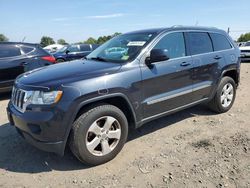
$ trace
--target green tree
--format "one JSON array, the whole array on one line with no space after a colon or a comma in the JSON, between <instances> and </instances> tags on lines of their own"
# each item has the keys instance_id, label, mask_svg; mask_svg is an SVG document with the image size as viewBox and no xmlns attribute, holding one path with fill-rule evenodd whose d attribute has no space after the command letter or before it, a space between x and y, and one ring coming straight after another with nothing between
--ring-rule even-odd
<instances>
[{"instance_id":1,"label":"green tree","mask_svg":"<svg viewBox=\"0 0 250 188\"><path fill-rule=\"evenodd\" d=\"M239 39L238 37L238 42L245 42L250 41L250 33L247 33L245 34L240 35Z\"/></svg>"},{"instance_id":2,"label":"green tree","mask_svg":"<svg viewBox=\"0 0 250 188\"><path fill-rule=\"evenodd\" d=\"M90 37L85 41L83 42L86 44L96 44L97 43L96 39L95 39L91 37Z\"/></svg>"},{"instance_id":3,"label":"green tree","mask_svg":"<svg viewBox=\"0 0 250 188\"><path fill-rule=\"evenodd\" d=\"M57 42L57 44L65 45L69 44L63 39L58 39Z\"/></svg>"},{"instance_id":4,"label":"green tree","mask_svg":"<svg viewBox=\"0 0 250 188\"><path fill-rule=\"evenodd\" d=\"M113 34L112 37L112 38L122 34L123 33L117 32Z\"/></svg>"},{"instance_id":5,"label":"green tree","mask_svg":"<svg viewBox=\"0 0 250 188\"><path fill-rule=\"evenodd\" d=\"M0 34L0 42L6 42L10 40L3 34Z\"/></svg>"},{"instance_id":6,"label":"green tree","mask_svg":"<svg viewBox=\"0 0 250 188\"><path fill-rule=\"evenodd\" d=\"M43 36L41 39L40 44L42 47L45 47L52 44L55 44L55 40L54 42L53 38L47 36Z\"/></svg>"},{"instance_id":7,"label":"green tree","mask_svg":"<svg viewBox=\"0 0 250 188\"><path fill-rule=\"evenodd\" d=\"M98 37L98 39L96 39L92 37L89 38L85 41L82 43L89 44L102 44L114 37L119 35L122 34L117 32L112 35L102 36ZM80 42L76 44L80 44L83 42Z\"/></svg>"}]
</instances>

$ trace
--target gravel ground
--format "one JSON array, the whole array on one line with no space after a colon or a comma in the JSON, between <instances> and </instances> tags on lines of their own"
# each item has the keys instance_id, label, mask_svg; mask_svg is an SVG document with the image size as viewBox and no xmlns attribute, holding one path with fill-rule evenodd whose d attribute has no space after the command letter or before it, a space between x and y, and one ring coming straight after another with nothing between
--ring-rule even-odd
<instances>
[{"instance_id":1,"label":"gravel ground","mask_svg":"<svg viewBox=\"0 0 250 188\"><path fill-rule=\"evenodd\" d=\"M250 75L250 64L242 64L241 81L234 106L228 113L218 115L211 112L204 106L198 106L151 122L137 130L131 132L129 140L119 155L109 163L95 167L88 167L81 164L68 150L63 158L62 157L37 150L25 142L16 132L14 128L8 125L5 109L8 102L8 95L2 96L0 100L0 187L129 187L206 187L250 187L250 101L249 97L250 89L249 85Z\"/></svg>"}]
</instances>

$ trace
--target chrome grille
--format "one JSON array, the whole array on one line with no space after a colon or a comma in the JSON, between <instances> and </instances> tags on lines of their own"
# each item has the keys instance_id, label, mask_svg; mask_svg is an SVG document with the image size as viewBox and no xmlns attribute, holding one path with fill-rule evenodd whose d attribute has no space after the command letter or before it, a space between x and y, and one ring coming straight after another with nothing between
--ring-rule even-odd
<instances>
[{"instance_id":1,"label":"chrome grille","mask_svg":"<svg viewBox=\"0 0 250 188\"><path fill-rule=\"evenodd\" d=\"M25 108L24 107L24 100L26 93L25 91L14 87L12 91L12 100L11 98L12 103L18 111L24 112Z\"/></svg>"}]
</instances>

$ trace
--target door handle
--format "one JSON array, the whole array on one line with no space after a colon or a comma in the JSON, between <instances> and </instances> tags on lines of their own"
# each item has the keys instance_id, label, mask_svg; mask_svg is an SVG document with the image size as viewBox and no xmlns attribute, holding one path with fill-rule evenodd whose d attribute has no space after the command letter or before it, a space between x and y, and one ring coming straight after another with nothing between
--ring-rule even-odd
<instances>
[{"instance_id":1,"label":"door handle","mask_svg":"<svg viewBox=\"0 0 250 188\"><path fill-rule=\"evenodd\" d=\"M20 63L23 65L21 66L24 66L29 65L27 64L29 63L25 62Z\"/></svg>"},{"instance_id":2,"label":"door handle","mask_svg":"<svg viewBox=\"0 0 250 188\"><path fill-rule=\"evenodd\" d=\"M222 56L217 55L213 58L216 60L218 60L222 58Z\"/></svg>"},{"instance_id":3,"label":"door handle","mask_svg":"<svg viewBox=\"0 0 250 188\"><path fill-rule=\"evenodd\" d=\"M180 65L184 67L187 66L192 65L188 62L182 62Z\"/></svg>"}]
</instances>

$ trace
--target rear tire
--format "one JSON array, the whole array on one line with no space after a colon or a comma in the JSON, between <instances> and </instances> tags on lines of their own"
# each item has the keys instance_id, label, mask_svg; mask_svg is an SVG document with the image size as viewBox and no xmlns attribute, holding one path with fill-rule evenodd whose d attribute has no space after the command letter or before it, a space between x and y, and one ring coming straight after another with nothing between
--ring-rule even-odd
<instances>
[{"instance_id":1,"label":"rear tire","mask_svg":"<svg viewBox=\"0 0 250 188\"><path fill-rule=\"evenodd\" d=\"M213 99L210 101L208 105L211 110L217 113L224 113L231 109L232 106L234 102L236 94L236 85L234 80L230 77L223 77L222 80L221 80L215 95Z\"/></svg>"},{"instance_id":2,"label":"rear tire","mask_svg":"<svg viewBox=\"0 0 250 188\"><path fill-rule=\"evenodd\" d=\"M118 108L112 105L102 105L93 108L84 113L74 122L69 141L69 145L72 152L80 161L88 165L97 165L105 163L111 160L120 152L124 145L127 139L128 131L128 125L126 117L122 111Z\"/></svg>"}]
</instances>

